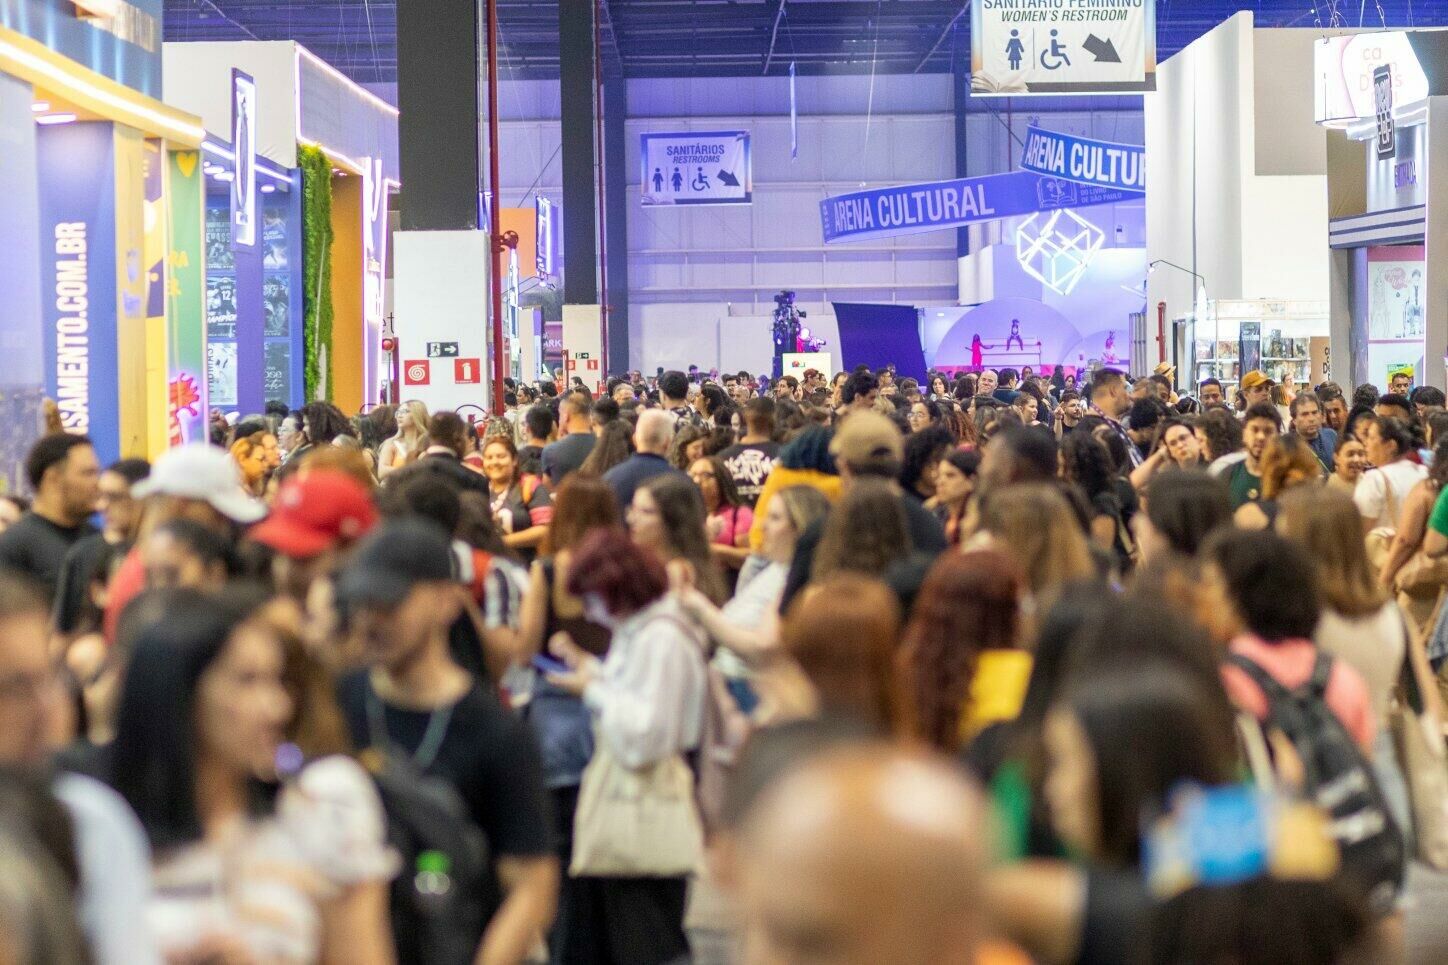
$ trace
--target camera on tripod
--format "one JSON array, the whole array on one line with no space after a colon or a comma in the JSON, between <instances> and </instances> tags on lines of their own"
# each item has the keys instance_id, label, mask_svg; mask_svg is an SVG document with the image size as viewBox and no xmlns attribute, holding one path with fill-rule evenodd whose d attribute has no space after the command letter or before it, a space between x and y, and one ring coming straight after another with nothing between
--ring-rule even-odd
<instances>
[{"instance_id":1,"label":"camera on tripod","mask_svg":"<svg viewBox=\"0 0 1448 965\"><path fill-rule=\"evenodd\" d=\"M807 317L807 312L795 309L795 304L796 292L787 290L783 290L779 293L772 297L777 306L777 312L783 312L795 315L799 317Z\"/></svg>"}]
</instances>

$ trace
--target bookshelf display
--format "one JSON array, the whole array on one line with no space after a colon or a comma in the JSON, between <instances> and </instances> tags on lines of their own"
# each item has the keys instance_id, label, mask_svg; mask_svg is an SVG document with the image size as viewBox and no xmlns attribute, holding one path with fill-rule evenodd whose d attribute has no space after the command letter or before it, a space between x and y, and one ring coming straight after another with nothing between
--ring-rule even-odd
<instances>
[{"instance_id":1,"label":"bookshelf display","mask_svg":"<svg viewBox=\"0 0 1448 965\"><path fill-rule=\"evenodd\" d=\"M1202 315L1193 326L1191 371L1193 384L1214 376L1219 379L1228 398L1232 398L1243 373L1258 367L1278 383L1289 377L1298 386L1313 383L1310 339L1328 335L1328 302L1311 301L1261 300L1208 300Z\"/></svg>"}]
</instances>

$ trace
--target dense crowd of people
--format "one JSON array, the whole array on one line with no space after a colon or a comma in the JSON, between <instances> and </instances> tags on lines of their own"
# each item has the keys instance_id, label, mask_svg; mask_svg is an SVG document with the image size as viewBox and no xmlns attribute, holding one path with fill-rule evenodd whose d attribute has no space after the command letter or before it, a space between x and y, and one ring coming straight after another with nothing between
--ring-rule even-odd
<instances>
[{"instance_id":1,"label":"dense crowd of people","mask_svg":"<svg viewBox=\"0 0 1448 965\"><path fill-rule=\"evenodd\" d=\"M1180 395L1166 365L1135 381L1119 370L899 375L891 367L775 378L694 370L615 378L596 396L575 379L509 385L502 414L474 423L410 400L350 417L324 401L215 420L211 440L103 467L84 435L44 435L25 463L29 497L0 497L0 961L57 963L677 963L691 960L685 909L701 880L726 897L732 953L742 963L1319 963L1442 959L1448 949L1404 948L1414 863L1448 871L1448 783L1439 670L1448 659L1448 410L1437 388L1280 384L1253 370L1227 395L1213 378Z\"/></svg>"}]
</instances>

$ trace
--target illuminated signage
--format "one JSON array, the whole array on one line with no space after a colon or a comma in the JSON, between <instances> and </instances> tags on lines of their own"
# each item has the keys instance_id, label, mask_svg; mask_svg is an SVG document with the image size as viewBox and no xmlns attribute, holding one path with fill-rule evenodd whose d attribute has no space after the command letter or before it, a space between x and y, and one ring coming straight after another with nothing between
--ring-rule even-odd
<instances>
[{"instance_id":1,"label":"illuminated signage","mask_svg":"<svg viewBox=\"0 0 1448 965\"><path fill-rule=\"evenodd\" d=\"M385 312L384 286L387 203L387 185L382 176L382 160L378 159L366 159L363 174L363 189L365 229L363 235L364 257L364 312L366 323L381 326Z\"/></svg>"},{"instance_id":2,"label":"illuminated signage","mask_svg":"<svg viewBox=\"0 0 1448 965\"><path fill-rule=\"evenodd\" d=\"M1389 64L1374 69L1375 110L1377 123L1377 155L1380 160L1391 159L1395 154L1395 127L1393 115L1392 69Z\"/></svg>"},{"instance_id":3,"label":"illuminated signage","mask_svg":"<svg viewBox=\"0 0 1448 965\"><path fill-rule=\"evenodd\" d=\"M239 70L232 69L232 146L235 157L235 176L231 183L232 247L251 248L256 245L256 155L255 132L256 87L253 78Z\"/></svg>"},{"instance_id":4,"label":"illuminated signage","mask_svg":"<svg viewBox=\"0 0 1448 965\"><path fill-rule=\"evenodd\" d=\"M1428 80L1405 31L1391 31L1333 37L1317 41L1314 50L1315 83L1314 88L1316 123L1343 128L1361 119L1374 119L1378 113L1379 88L1374 75L1382 67L1390 68L1391 102L1398 113L1428 97L1430 92Z\"/></svg>"},{"instance_id":5,"label":"illuminated signage","mask_svg":"<svg viewBox=\"0 0 1448 965\"><path fill-rule=\"evenodd\" d=\"M47 394L56 401L64 430L90 436L104 465L121 457L121 403L118 358L118 317L124 271L118 270L117 247L115 147L110 125L74 124L45 129L37 139L42 247L46 278L44 349Z\"/></svg>"},{"instance_id":6,"label":"illuminated signage","mask_svg":"<svg viewBox=\"0 0 1448 965\"><path fill-rule=\"evenodd\" d=\"M1043 212L1032 215L1018 227L1016 237L1017 259L1022 270L1058 294L1068 295L1079 281L1105 241L1105 234L1096 226L1069 209L1059 209L1043 219Z\"/></svg>"},{"instance_id":7,"label":"illuminated signage","mask_svg":"<svg viewBox=\"0 0 1448 965\"><path fill-rule=\"evenodd\" d=\"M538 196L535 201L536 257L536 273L541 278L546 278L555 274L556 270L555 262L556 228L555 220L556 208L550 200L542 196Z\"/></svg>"}]
</instances>

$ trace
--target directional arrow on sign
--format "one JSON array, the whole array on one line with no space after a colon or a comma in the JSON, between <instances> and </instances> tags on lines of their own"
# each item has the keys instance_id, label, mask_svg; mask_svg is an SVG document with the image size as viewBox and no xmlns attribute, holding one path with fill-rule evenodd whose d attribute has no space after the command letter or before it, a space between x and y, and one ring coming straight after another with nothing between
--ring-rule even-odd
<instances>
[{"instance_id":1,"label":"directional arrow on sign","mask_svg":"<svg viewBox=\"0 0 1448 965\"><path fill-rule=\"evenodd\" d=\"M1084 49L1093 54L1095 61L1099 63L1121 63L1120 57L1111 39L1102 40L1091 33L1082 45Z\"/></svg>"},{"instance_id":2,"label":"directional arrow on sign","mask_svg":"<svg viewBox=\"0 0 1448 965\"><path fill-rule=\"evenodd\" d=\"M730 172L721 169L717 176L719 181L723 184L735 187L739 187L740 183L736 177Z\"/></svg>"}]
</instances>

